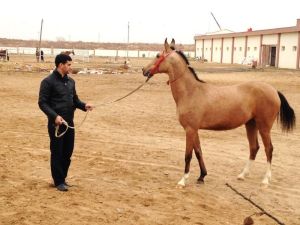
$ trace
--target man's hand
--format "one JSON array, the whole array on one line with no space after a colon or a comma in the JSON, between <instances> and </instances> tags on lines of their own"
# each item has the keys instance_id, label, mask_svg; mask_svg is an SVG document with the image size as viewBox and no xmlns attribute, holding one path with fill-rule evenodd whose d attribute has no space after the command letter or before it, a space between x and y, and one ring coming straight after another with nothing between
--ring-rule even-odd
<instances>
[{"instance_id":1,"label":"man's hand","mask_svg":"<svg viewBox=\"0 0 300 225\"><path fill-rule=\"evenodd\" d=\"M94 106L88 103L86 103L85 108L87 111L92 111L94 107Z\"/></svg>"},{"instance_id":2,"label":"man's hand","mask_svg":"<svg viewBox=\"0 0 300 225\"><path fill-rule=\"evenodd\" d=\"M55 125L61 125L63 123L64 119L60 116L58 115L55 120Z\"/></svg>"}]
</instances>

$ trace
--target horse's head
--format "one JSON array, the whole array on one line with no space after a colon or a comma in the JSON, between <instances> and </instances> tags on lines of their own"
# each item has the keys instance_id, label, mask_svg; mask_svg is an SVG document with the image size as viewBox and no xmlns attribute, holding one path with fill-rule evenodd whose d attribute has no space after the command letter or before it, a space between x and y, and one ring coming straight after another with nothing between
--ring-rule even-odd
<instances>
[{"instance_id":1,"label":"horse's head","mask_svg":"<svg viewBox=\"0 0 300 225\"><path fill-rule=\"evenodd\" d=\"M71 52L74 56L75 54L74 50L73 49Z\"/></svg>"},{"instance_id":2,"label":"horse's head","mask_svg":"<svg viewBox=\"0 0 300 225\"><path fill-rule=\"evenodd\" d=\"M157 73L162 73L167 72L170 66L170 65L167 59L168 59L168 57L175 49L175 41L173 38L169 46L166 37L164 45L164 50L161 52L157 54L156 58L151 61L147 66L142 69L144 77L145 76L150 77Z\"/></svg>"}]
</instances>

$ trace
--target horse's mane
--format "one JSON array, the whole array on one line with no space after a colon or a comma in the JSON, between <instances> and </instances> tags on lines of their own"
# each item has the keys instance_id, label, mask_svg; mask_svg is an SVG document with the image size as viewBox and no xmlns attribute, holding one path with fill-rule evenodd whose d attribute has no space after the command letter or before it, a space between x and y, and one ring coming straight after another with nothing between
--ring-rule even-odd
<instances>
[{"instance_id":1,"label":"horse's mane","mask_svg":"<svg viewBox=\"0 0 300 225\"><path fill-rule=\"evenodd\" d=\"M194 69L194 68L191 67L188 60L183 52L181 51L176 50L176 54L177 53L181 56L188 66L188 67L190 71L194 76L196 80L200 82L204 83L206 82L202 80L198 78L198 77Z\"/></svg>"}]
</instances>

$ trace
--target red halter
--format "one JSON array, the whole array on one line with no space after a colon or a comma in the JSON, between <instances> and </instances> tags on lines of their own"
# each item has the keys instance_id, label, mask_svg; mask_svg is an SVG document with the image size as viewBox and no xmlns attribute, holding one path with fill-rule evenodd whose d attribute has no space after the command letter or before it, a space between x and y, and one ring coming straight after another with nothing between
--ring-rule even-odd
<instances>
[{"instance_id":1,"label":"red halter","mask_svg":"<svg viewBox=\"0 0 300 225\"><path fill-rule=\"evenodd\" d=\"M154 75L152 74L159 72L159 68L160 64L173 52L170 52L165 55L164 52L163 53L158 59L155 63L154 66L150 71L150 75Z\"/></svg>"}]
</instances>

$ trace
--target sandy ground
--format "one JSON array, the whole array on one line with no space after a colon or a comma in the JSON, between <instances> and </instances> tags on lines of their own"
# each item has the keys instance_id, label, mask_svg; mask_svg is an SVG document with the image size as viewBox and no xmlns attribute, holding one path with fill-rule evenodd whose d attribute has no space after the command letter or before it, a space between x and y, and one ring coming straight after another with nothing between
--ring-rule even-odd
<instances>
[{"instance_id":1,"label":"sandy ground","mask_svg":"<svg viewBox=\"0 0 300 225\"><path fill-rule=\"evenodd\" d=\"M259 152L250 177L244 181L239 181L235 178L241 171L247 160L249 153L244 127L225 132L207 131L199 131L208 174L205 184L200 185L195 182L200 174L196 157L192 159L190 178L186 187L182 189L175 188L183 173L184 165L185 134L176 117L175 105L167 81L167 75L157 75L139 91L119 102L96 108L93 112L89 113L85 122L76 132L76 143L68 180L73 185L67 193L58 192L52 185L49 161L49 140L46 127L46 117L39 109L37 103L40 81L48 74L53 64L51 59L42 64L37 64L30 58L16 58L13 62L0 62L0 145L0 224L50 224L137 224L142 225L149 224L196 224L200 225L231 224L236 225L243 224L244 218L260 211L224 184L228 183L262 207L285 224L293 225L300 224L300 123L300 72L287 70L263 70L248 72L222 72L223 66L219 66L218 72L200 72L199 76L207 82L217 85L226 85L255 80L268 82L284 94L296 113L298 129L287 135L282 133L276 123L273 128L273 142L274 148L271 185L267 188L260 184L266 169L266 159L263 148ZM121 97L140 85L144 80L139 71L147 60L132 61L131 70L120 70L118 74L89 75L77 74L72 76L76 81L78 93L81 99L98 105ZM89 62L74 61L73 67L82 68L87 67L95 68L110 67L116 69L121 65L117 63L108 64L106 59L93 59ZM278 223L265 215L252 217L257 225L269 225ZM210 68L214 65L192 62L196 69ZM75 119L78 125L86 113L77 110Z\"/></svg>"}]
</instances>

